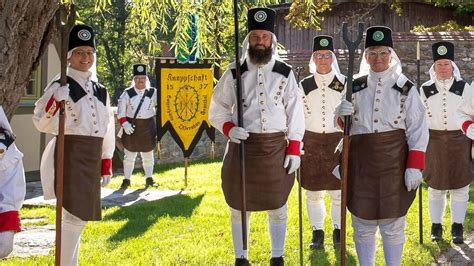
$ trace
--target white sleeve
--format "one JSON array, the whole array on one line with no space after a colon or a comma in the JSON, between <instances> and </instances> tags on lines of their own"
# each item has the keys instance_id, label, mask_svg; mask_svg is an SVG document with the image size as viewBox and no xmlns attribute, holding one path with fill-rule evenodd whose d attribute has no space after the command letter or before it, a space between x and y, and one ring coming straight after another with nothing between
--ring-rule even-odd
<instances>
[{"instance_id":1,"label":"white sleeve","mask_svg":"<svg viewBox=\"0 0 474 266\"><path fill-rule=\"evenodd\" d=\"M111 109L110 103L110 99L107 91L106 109L109 113L109 119L108 121L106 134L105 134L102 147L102 159L112 159L115 148L115 119L112 108Z\"/></svg>"},{"instance_id":2,"label":"white sleeve","mask_svg":"<svg viewBox=\"0 0 474 266\"><path fill-rule=\"evenodd\" d=\"M128 100L128 93L125 91L124 91L119 98L117 108L117 117L118 119L126 117L126 111Z\"/></svg>"},{"instance_id":3,"label":"white sleeve","mask_svg":"<svg viewBox=\"0 0 474 266\"><path fill-rule=\"evenodd\" d=\"M223 134L223 125L227 122L232 122L236 125L236 122L232 120L233 116L234 109L236 96L235 93L235 83L230 69L225 71L225 72L214 89L210 104L209 115L209 120L212 126L218 130Z\"/></svg>"},{"instance_id":4,"label":"white sleeve","mask_svg":"<svg viewBox=\"0 0 474 266\"><path fill-rule=\"evenodd\" d=\"M303 106L301 96L298 91L299 91L298 85L294 76L293 71L291 71L288 78L287 86L284 97L284 101L287 117L288 135L288 139L291 140L302 141L305 129L305 122Z\"/></svg>"},{"instance_id":5,"label":"white sleeve","mask_svg":"<svg viewBox=\"0 0 474 266\"><path fill-rule=\"evenodd\" d=\"M406 116L405 120L406 126L406 134L408 146L410 151L414 150L419 151L424 153L426 150L428 144L429 136L428 124L425 109L422 102L417 90L414 85L410 90L408 94L404 108L405 108Z\"/></svg>"},{"instance_id":6,"label":"white sleeve","mask_svg":"<svg viewBox=\"0 0 474 266\"><path fill-rule=\"evenodd\" d=\"M468 124L469 126L472 122L472 118L474 117L474 101L473 94L474 86L474 82L469 86L467 83L466 85L463 92L461 104L459 106L456 114L458 123L458 127L463 130L464 134Z\"/></svg>"},{"instance_id":7,"label":"white sleeve","mask_svg":"<svg viewBox=\"0 0 474 266\"><path fill-rule=\"evenodd\" d=\"M60 87L60 84L56 82L53 82L46 88L44 94L40 97L35 104L35 107L33 115L33 122L35 126L40 132L49 133L56 135L58 134L59 114L59 102L55 102L53 95L54 91Z\"/></svg>"}]
</instances>

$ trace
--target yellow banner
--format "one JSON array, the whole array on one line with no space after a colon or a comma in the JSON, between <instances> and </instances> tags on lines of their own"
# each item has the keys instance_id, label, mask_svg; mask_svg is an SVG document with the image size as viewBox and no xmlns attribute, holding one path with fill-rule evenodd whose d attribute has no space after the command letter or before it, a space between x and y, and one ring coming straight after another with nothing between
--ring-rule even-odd
<instances>
[{"instance_id":1,"label":"yellow banner","mask_svg":"<svg viewBox=\"0 0 474 266\"><path fill-rule=\"evenodd\" d=\"M188 149L202 123L205 122L210 127L208 119L208 114L209 106L213 90L213 81L214 73L213 68L206 69L190 68L161 68L161 115L162 127L169 121L183 143L185 149Z\"/></svg>"}]
</instances>

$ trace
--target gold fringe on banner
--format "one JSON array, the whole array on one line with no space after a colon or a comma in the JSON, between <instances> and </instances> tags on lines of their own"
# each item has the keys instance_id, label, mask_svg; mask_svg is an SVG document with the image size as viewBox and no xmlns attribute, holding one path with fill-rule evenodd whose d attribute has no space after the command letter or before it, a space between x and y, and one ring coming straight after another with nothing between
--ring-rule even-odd
<instances>
[{"instance_id":1,"label":"gold fringe on banner","mask_svg":"<svg viewBox=\"0 0 474 266\"><path fill-rule=\"evenodd\" d=\"M161 151L160 142L157 142L156 149L157 159L160 160L161 158Z\"/></svg>"},{"instance_id":2,"label":"gold fringe on banner","mask_svg":"<svg viewBox=\"0 0 474 266\"><path fill-rule=\"evenodd\" d=\"M211 142L211 146L210 157L211 160L214 160L215 154L215 142Z\"/></svg>"}]
</instances>

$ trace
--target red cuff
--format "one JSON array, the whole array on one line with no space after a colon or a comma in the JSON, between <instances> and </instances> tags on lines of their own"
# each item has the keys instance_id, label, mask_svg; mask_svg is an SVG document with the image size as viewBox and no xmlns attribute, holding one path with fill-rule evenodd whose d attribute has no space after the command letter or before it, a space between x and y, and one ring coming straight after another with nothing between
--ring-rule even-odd
<instances>
[{"instance_id":1,"label":"red cuff","mask_svg":"<svg viewBox=\"0 0 474 266\"><path fill-rule=\"evenodd\" d=\"M127 122L127 118L126 117L122 117L117 120L119 121L122 126L123 124L123 123Z\"/></svg>"},{"instance_id":2,"label":"red cuff","mask_svg":"<svg viewBox=\"0 0 474 266\"><path fill-rule=\"evenodd\" d=\"M235 124L234 123L229 121L229 122L224 123L223 128L223 134L226 136L228 136L229 131L234 127L235 127Z\"/></svg>"},{"instance_id":3,"label":"red cuff","mask_svg":"<svg viewBox=\"0 0 474 266\"><path fill-rule=\"evenodd\" d=\"M21 230L21 222L20 218L19 213L18 211L8 211L6 212L0 213L0 232L7 231L11 231L20 232Z\"/></svg>"},{"instance_id":4,"label":"red cuff","mask_svg":"<svg viewBox=\"0 0 474 266\"><path fill-rule=\"evenodd\" d=\"M108 175L112 175L112 159L102 159L101 170L101 175L103 176Z\"/></svg>"},{"instance_id":5,"label":"red cuff","mask_svg":"<svg viewBox=\"0 0 474 266\"><path fill-rule=\"evenodd\" d=\"M407 168L413 168L422 170L425 166L425 152L415 150L411 150L410 152L409 150L408 157L406 167Z\"/></svg>"},{"instance_id":6,"label":"red cuff","mask_svg":"<svg viewBox=\"0 0 474 266\"><path fill-rule=\"evenodd\" d=\"M342 129L344 128L344 123L341 117L338 117L337 119L337 123L341 130Z\"/></svg>"},{"instance_id":7,"label":"red cuff","mask_svg":"<svg viewBox=\"0 0 474 266\"><path fill-rule=\"evenodd\" d=\"M462 125L462 129L463 133L466 133L468 128L472 123L473 125L473 122L471 121L465 121Z\"/></svg>"},{"instance_id":8,"label":"red cuff","mask_svg":"<svg viewBox=\"0 0 474 266\"><path fill-rule=\"evenodd\" d=\"M60 106L60 102L56 101L55 100L53 96L49 99L49 100L45 108L45 112L49 112L50 110L50 108L54 108L53 115L55 115L57 111L58 111Z\"/></svg>"},{"instance_id":9,"label":"red cuff","mask_svg":"<svg viewBox=\"0 0 474 266\"><path fill-rule=\"evenodd\" d=\"M300 156L300 141L292 140L290 140L287 149L287 155L293 155Z\"/></svg>"}]
</instances>

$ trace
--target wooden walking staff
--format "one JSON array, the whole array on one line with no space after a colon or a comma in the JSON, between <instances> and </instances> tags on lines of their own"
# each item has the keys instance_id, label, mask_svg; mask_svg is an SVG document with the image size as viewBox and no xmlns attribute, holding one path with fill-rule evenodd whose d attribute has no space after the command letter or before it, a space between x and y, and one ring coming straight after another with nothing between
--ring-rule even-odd
<instances>
[{"instance_id":1,"label":"wooden walking staff","mask_svg":"<svg viewBox=\"0 0 474 266\"><path fill-rule=\"evenodd\" d=\"M347 196L348 163L349 159L349 147L350 141L349 137L350 131L350 116L344 116L344 123L343 147L342 166L341 189L342 198L341 196L341 228L340 233L341 247L340 249L341 265L346 265L346 218ZM354 63L355 51L359 45L362 39L364 27L362 23L358 23L358 30L356 39L353 43L349 38L346 21L343 24L343 39L348 49L349 53L348 71L347 76L346 99L347 101L351 102L352 98L353 77Z\"/></svg>"},{"instance_id":2,"label":"wooden walking staff","mask_svg":"<svg viewBox=\"0 0 474 266\"><path fill-rule=\"evenodd\" d=\"M419 202L419 243L423 245L423 229L422 210L422 182L419 187L419 198L418 196ZM421 83L420 80L420 44L418 40L417 45L417 85L418 93L420 90Z\"/></svg>"},{"instance_id":3,"label":"wooden walking staff","mask_svg":"<svg viewBox=\"0 0 474 266\"><path fill-rule=\"evenodd\" d=\"M61 259L61 225L62 217L63 195L63 184L64 162L64 148L65 116L65 101L60 101L59 118L59 124L58 135L56 141L55 173L55 177L56 211L56 227L55 250L55 265L59 266ZM74 24L75 18L75 9L73 4L61 4L56 15L56 20L61 39L60 64L61 71L60 72L60 86L67 86L67 73L66 75L69 33Z\"/></svg>"},{"instance_id":4,"label":"wooden walking staff","mask_svg":"<svg viewBox=\"0 0 474 266\"><path fill-rule=\"evenodd\" d=\"M301 166L300 166L297 171L298 189L298 207L299 229L299 249L300 261L300 265L303 265L303 236L302 215L302 188L301 184L302 180L301 173ZM297 81L299 84L300 78L300 74L303 68L303 67L299 66L297 67L296 68L296 75ZM301 144L300 151L300 156L304 156L304 149L303 151L302 146Z\"/></svg>"},{"instance_id":5,"label":"wooden walking staff","mask_svg":"<svg viewBox=\"0 0 474 266\"><path fill-rule=\"evenodd\" d=\"M235 57L236 73L236 92L238 120L238 127L244 127L243 122L242 90L241 81L240 61L239 48L239 35L238 18L238 0L233 0L234 26ZM246 180L245 165L245 150L244 141L241 141L239 147L240 155L241 175L242 197L241 219L242 221L242 235L243 251L247 250L247 239L246 206L246 188L245 184Z\"/></svg>"}]
</instances>

